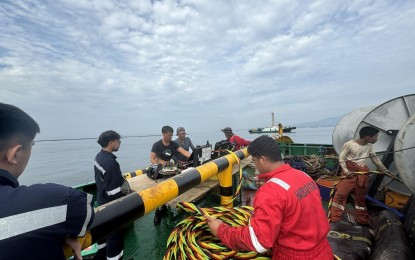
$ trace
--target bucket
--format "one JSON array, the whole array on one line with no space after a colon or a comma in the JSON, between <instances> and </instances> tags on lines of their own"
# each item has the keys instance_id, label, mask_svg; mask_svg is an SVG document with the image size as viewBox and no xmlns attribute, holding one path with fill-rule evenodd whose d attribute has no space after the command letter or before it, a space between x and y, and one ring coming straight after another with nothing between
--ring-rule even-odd
<instances>
[{"instance_id":1,"label":"bucket","mask_svg":"<svg viewBox=\"0 0 415 260\"><path fill-rule=\"evenodd\" d=\"M316 180L317 185L319 189L322 200L328 202L330 199L330 195L331 191L334 186L334 184L340 180L340 176L323 176Z\"/></svg>"}]
</instances>

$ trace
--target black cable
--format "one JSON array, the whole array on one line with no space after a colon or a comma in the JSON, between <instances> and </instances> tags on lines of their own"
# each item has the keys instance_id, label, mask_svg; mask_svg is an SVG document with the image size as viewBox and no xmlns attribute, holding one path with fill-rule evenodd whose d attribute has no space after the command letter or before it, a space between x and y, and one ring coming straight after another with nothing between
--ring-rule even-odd
<instances>
[{"instance_id":1,"label":"black cable","mask_svg":"<svg viewBox=\"0 0 415 260\"><path fill-rule=\"evenodd\" d=\"M64 141L72 141L89 140L95 140L98 138L96 137L86 137L84 138L69 138L55 139L51 139L35 140L35 142L47 142ZM151 134L147 135L139 135L125 136L121 136L121 138L133 138L142 137L146 137L161 136L158 134Z\"/></svg>"}]
</instances>

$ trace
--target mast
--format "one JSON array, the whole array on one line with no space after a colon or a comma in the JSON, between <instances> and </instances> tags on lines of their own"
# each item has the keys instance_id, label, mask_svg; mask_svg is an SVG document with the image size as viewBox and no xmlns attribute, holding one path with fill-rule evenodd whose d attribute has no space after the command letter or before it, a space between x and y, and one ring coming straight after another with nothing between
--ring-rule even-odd
<instances>
[{"instance_id":1,"label":"mast","mask_svg":"<svg viewBox=\"0 0 415 260\"><path fill-rule=\"evenodd\" d=\"M275 125L274 112L271 113L272 117L272 122L271 127Z\"/></svg>"}]
</instances>

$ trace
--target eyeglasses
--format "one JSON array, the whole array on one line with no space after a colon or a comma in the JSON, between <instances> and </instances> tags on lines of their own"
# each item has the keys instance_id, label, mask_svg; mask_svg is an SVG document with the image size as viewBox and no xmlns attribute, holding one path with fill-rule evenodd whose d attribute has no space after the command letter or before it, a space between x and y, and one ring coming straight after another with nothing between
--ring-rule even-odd
<instances>
[{"instance_id":1,"label":"eyeglasses","mask_svg":"<svg viewBox=\"0 0 415 260\"><path fill-rule=\"evenodd\" d=\"M121 140L113 140L113 142L119 142L117 143L121 144Z\"/></svg>"}]
</instances>

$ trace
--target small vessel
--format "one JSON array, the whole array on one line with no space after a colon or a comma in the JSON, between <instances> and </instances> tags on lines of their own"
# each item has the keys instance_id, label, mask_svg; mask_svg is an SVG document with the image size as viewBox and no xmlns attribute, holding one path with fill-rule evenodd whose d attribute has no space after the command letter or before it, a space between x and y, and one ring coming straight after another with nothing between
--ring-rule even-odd
<instances>
[{"instance_id":1,"label":"small vessel","mask_svg":"<svg viewBox=\"0 0 415 260\"><path fill-rule=\"evenodd\" d=\"M293 130L297 128L296 127L284 126L283 127L281 123L278 123L278 125L275 124L274 112L271 113L272 117L272 122L271 127L259 128L254 128L249 130L249 133L281 133L279 134L285 133L289 133Z\"/></svg>"}]
</instances>

